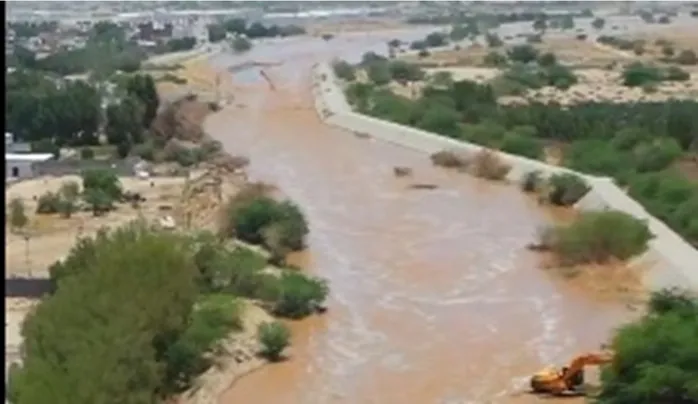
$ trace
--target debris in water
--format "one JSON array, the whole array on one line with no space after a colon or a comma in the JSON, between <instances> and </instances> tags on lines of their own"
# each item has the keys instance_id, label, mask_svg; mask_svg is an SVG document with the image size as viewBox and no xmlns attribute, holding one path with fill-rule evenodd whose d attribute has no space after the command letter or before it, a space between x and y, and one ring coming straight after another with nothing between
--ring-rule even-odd
<instances>
[{"instance_id":1,"label":"debris in water","mask_svg":"<svg viewBox=\"0 0 698 404\"><path fill-rule=\"evenodd\" d=\"M415 184L411 184L410 187L412 189L422 189L429 190L438 188L439 187L435 184L417 183Z\"/></svg>"},{"instance_id":2,"label":"debris in water","mask_svg":"<svg viewBox=\"0 0 698 404\"><path fill-rule=\"evenodd\" d=\"M411 176L413 172L411 168L407 167L399 166L397 166L393 168L393 172L396 177L400 177Z\"/></svg>"}]
</instances>

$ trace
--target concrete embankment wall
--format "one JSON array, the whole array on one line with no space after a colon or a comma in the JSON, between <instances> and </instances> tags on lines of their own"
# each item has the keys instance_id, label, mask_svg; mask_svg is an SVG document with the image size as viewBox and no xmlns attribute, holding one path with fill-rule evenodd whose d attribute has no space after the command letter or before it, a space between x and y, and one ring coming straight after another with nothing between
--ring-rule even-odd
<instances>
[{"instance_id":1,"label":"concrete embankment wall","mask_svg":"<svg viewBox=\"0 0 698 404\"><path fill-rule=\"evenodd\" d=\"M592 189L574 207L583 210L613 209L622 211L646 221L655 238L650 242L648 251L635 260L649 268L644 281L650 289L660 289L666 287L689 287L698 291L698 252L662 222L652 216L638 203L628 196L609 178L591 176L560 167L549 165L542 162L500 152L501 158L512 167L507 179L512 182L520 182L523 176L531 171L538 170L542 175L547 176L557 173L572 173L585 179ZM474 144L455 140L431 133L356 113L352 111L330 66L325 63L314 66L314 90L316 108L320 116L329 124L351 132L369 135L373 138L431 154L443 150L456 150L468 153L480 151L482 147Z\"/></svg>"}]
</instances>

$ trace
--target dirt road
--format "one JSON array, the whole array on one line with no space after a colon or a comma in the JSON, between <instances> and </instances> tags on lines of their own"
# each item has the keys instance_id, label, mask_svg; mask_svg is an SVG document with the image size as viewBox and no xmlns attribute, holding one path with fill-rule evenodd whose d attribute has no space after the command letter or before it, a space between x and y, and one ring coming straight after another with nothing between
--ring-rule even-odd
<instances>
[{"instance_id":1,"label":"dirt road","mask_svg":"<svg viewBox=\"0 0 698 404\"><path fill-rule=\"evenodd\" d=\"M282 66L265 69L277 88L275 92L255 73L241 72L235 74L235 104L208 119L206 129L233 154L245 154L251 158L250 179L270 180L301 205L310 220L309 252L299 259L305 267L331 281L332 296L329 313L323 317L292 324L294 335L292 361L270 366L239 381L221 398L220 403L246 402L263 404L362 403L516 403L537 402L532 397L519 395L530 373L548 362L563 362L579 352L597 348L627 313L623 305L600 301L539 269L536 257L524 247L549 218L514 187L490 184L462 175L452 175L431 166L426 155L357 137L326 126L316 117L310 93L310 65L335 54L358 56L369 49L383 49L393 33L352 35L327 42L317 39L293 39L281 45L260 46L245 57L249 60L283 62ZM393 177L393 166L410 166L415 172L413 180ZM221 56L211 61L222 67L241 63L241 57ZM411 181L438 184L438 189L428 191L408 189Z\"/></svg>"}]
</instances>

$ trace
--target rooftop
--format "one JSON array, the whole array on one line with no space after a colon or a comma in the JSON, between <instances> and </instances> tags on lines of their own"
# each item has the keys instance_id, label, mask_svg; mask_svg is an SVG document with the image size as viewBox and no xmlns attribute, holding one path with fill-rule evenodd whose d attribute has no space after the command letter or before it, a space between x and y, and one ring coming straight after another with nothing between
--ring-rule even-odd
<instances>
[{"instance_id":1,"label":"rooftop","mask_svg":"<svg viewBox=\"0 0 698 404\"><path fill-rule=\"evenodd\" d=\"M37 162L47 161L51 159L55 156L50 153L21 153L23 154L15 153L6 153L5 158L6 162L9 161Z\"/></svg>"}]
</instances>

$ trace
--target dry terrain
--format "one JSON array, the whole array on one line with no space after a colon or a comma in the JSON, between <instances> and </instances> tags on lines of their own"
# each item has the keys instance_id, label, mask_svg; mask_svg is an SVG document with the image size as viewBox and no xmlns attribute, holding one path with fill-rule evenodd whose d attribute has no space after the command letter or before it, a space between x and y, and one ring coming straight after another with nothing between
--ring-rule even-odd
<instances>
[{"instance_id":1,"label":"dry terrain","mask_svg":"<svg viewBox=\"0 0 698 404\"><path fill-rule=\"evenodd\" d=\"M656 60L657 52L661 52L661 48L657 44L657 39L663 39L676 45L676 49L698 49L698 32L692 36L684 31L678 32L667 30L646 37L648 54L639 56L588 40L582 41L572 38L544 38L544 43L535 45L543 52L553 52L562 64L572 67L580 82L566 90L560 90L550 87L538 90L529 90L522 96L501 98L502 103L524 103L532 101L555 102L565 105L588 101L627 102L640 101L664 101L670 99L695 99L698 95L698 66L682 67L691 74L690 80L683 82L662 82L652 91L645 91L640 88L629 88L622 85L621 78L623 66L634 61L651 62ZM502 70L484 66L484 57L491 51L506 52L506 48L492 49L478 45L467 47L433 52L428 56L420 58L413 52L402 53L398 58L423 65L431 74L437 71L449 71L457 81L464 79L484 82L495 77ZM412 97L419 93L411 89L394 83L393 89L401 95ZM423 86L418 82L413 88L418 89Z\"/></svg>"}]
</instances>

